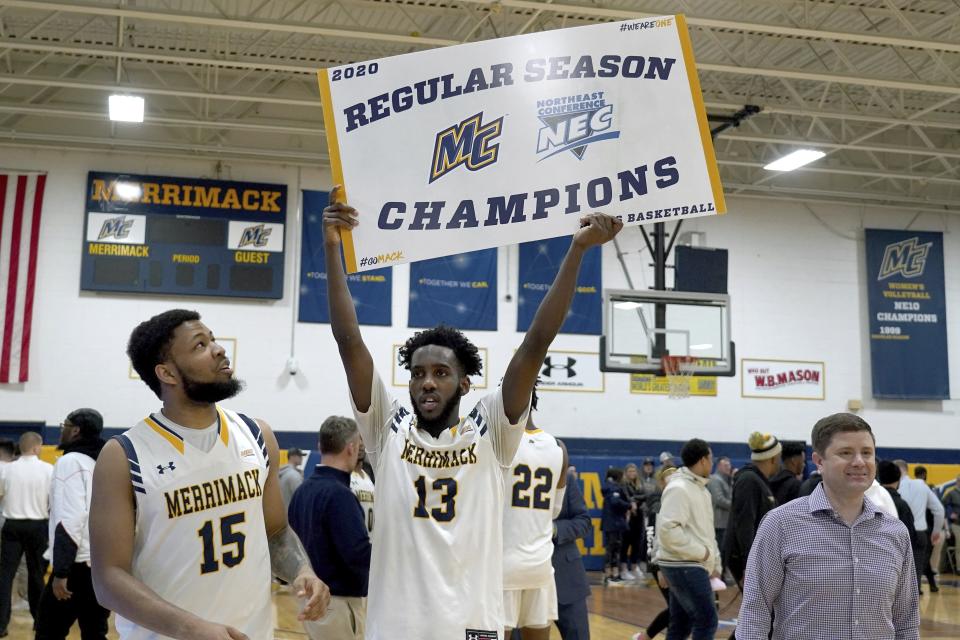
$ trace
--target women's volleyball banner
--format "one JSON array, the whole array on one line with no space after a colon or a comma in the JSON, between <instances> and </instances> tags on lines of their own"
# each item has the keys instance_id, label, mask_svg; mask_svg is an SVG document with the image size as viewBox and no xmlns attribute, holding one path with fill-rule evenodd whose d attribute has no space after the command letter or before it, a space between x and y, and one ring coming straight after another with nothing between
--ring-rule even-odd
<instances>
[{"instance_id":1,"label":"women's volleyball banner","mask_svg":"<svg viewBox=\"0 0 960 640\"><path fill-rule=\"evenodd\" d=\"M334 182L344 185L346 200L360 212L360 225L344 236L344 256L350 272L574 233L581 216L596 210L620 217L627 224L641 224L724 213L725 205L684 16L667 16L636 21L602 24L492 40L321 70L318 74Z\"/></svg>"}]
</instances>

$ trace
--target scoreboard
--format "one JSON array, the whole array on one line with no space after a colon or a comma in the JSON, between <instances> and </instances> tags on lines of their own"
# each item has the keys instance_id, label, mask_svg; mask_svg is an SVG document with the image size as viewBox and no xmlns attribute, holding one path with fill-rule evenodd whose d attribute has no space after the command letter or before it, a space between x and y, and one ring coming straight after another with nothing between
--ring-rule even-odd
<instances>
[{"instance_id":1,"label":"scoreboard","mask_svg":"<svg viewBox=\"0 0 960 640\"><path fill-rule=\"evenodd\" d=\"M178 294L279 299L283 294L284 257L287 189L285 185L114 173L89 172L87 183L81 277L81 290L117 292Z\"/></svg>"}]
</instances>

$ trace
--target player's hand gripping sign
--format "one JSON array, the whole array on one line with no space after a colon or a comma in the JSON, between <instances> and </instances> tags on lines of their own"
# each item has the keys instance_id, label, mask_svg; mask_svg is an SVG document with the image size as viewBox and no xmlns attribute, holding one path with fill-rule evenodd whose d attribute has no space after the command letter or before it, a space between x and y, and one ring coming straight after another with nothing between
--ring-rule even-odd
<instances>
[{"instance_id":1,"label":"player's hand gripping sign","mask_svg":"<svg viewBox=\"0 0 960 640\"><path fill-rule=\"evenodd\" d=\"M684 16L665 17L545 32L421 52L319 71L319 80L334 183L345 185L344 198L362 215L364 223L343 234L345 261L350 272L573 233L581 216L596 210L616 216L629 225L724 213L725 206Z\"/></svg>"}]
</instances>

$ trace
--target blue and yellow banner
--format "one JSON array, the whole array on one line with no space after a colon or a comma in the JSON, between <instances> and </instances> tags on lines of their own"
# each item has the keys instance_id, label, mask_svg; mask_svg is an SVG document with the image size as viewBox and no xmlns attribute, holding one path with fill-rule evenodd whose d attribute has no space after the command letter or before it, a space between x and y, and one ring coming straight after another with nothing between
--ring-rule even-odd
<instances>
[{"instance_id":1,"label":"blue and yellow banner","mask_svg":"<svg viewBox=\"0 0 960 640\"><path fill-rule=\"evenodd\" d=\"M497 249L487 249L413 263L410 268L409 317L409 327L433 327L441 323L465 330L473 329L495 331L497 327Z\"/></svg>"},{"instance_id":2,"label":"blue and yellow banner","mask_svg":"<svg viewBox=\"0 0 960 640\"><path fill-rule=\"evenodd\" d=\"M322 213L329 201L329 191L303 190L303 212L299 307L298 322L329 323L329 315L326 280L325 255L323 240ZM352 295L360 324L387 326L392 325L392 268L389 267L347 276L348 286Z\"/></svg>"},{"instance_id":3,"label":"blue and yellow banner","mask_svg":"<svg viewBox=\"0 0 960 640\"><path fill-rule=\"evenodd\" d=\"M949 399L949 384L943 238L943 233L866 229L867 276L873 396L877 398L898 399Z\"/></svg>"},{"instance_id":4,"label":"blue and yellow banner","mask_svg":"<svg viewBox=\"0 0 960 640\"><path fill-rule=\"evenodd\" d=\"M517 332L526 332L542 300L549 289L570 246L571 235L551 239L534 241L520 244L519 257ZM601 251L595 246L585 254L579 274L574 297L568 314L560 330L561 333L600 335L602 327L602 282Z\"/></svg>"}]
</instances>

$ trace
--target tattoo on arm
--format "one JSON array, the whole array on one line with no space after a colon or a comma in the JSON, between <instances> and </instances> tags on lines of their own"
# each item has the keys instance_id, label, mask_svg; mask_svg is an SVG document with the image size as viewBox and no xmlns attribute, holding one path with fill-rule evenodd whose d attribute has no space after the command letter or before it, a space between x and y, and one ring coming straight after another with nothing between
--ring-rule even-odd
<instances>
[{"instance_id":1,"label":"tattoo on arm","mask_svg":"<svg viewBox=\"0 0 960 640\"><path fill-rule=\"evenodd\" d=\"M268 541L272 572L277 577L289 583L293 582L305 566L308 570L311 566L306 552L299 538L291 528L288 526L269 537Z\"/></svg>"}]
</instances>

